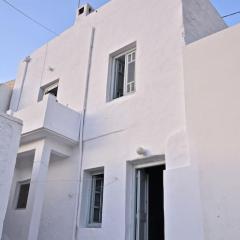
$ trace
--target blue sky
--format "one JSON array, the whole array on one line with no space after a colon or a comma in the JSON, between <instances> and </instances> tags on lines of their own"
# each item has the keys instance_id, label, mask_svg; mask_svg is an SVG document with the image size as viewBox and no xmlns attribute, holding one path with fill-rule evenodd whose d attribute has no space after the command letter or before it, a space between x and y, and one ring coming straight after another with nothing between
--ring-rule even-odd
<instances>
[{"instance_id":1,"label":"blue sky","mask_svg":"<svg viewBox=\"0 0 240 240\"><path fill-rule=\"evenodd\" d=\"M1 56L0 61L0 82L4 82L15 78L17 70L18 64L23 58L54 37L54 36L33 23L9 7L1 0L0 1L0 52ZM75 12L78 4L78 0L8 0L14 5L32 17L56 32L60 33L73 24L75 17ZM222 16L223 15L240 10L240 1L232 0L212 0L212 2ZM82 0L81 3L89 2L93 7L97 8L110 0L90 0L86 1ZM226 19L227 25L233 25L240 22L240 14Z\"/></svg>"}]
</instances>

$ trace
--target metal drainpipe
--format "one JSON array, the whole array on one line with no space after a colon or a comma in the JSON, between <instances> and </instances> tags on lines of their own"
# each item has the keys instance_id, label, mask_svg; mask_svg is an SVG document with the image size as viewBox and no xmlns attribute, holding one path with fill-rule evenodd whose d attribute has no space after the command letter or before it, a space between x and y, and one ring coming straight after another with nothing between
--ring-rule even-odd
<instances>
[{"instance_id":1,"label":"metal drainpipe","mask_svg":"<svg viewBox=\"0 0 240 240\"><path fill-rule=\"evenodd\" d=\"M76 240L78 235L78 231L80 224L80 216L81 196L80 198L81 192L81 182L82 172L83 152L83 144L84 132L85 118L87 107L88 94L89 86L90 74L91 70L92 58L93 49L95 32L95 28L93 27L92 26L90 45L89 50L88 63L86 80L85 87L84 97L82 114L81 115L81 119L79 137L80 160L78 168L78 176L77 183L78 181L77 192L76 215L75 217L74 224L73 239Z\"/></svg>"},{"instance_id":2,"label":"metal drainpipe","mask_svg":"<svg viewBox=\"0 0 240 240\"><path fill-rule=\"evenodd\" d=\"M17 104L15 111L18 111L21 99L23 88L25 81L27 73L29 63L31 60L30 56L27 56L24 60L25 64L26 62L25 66L24 73L22 80L20 91L20 92Z\"/></svg>"}]
</instances>

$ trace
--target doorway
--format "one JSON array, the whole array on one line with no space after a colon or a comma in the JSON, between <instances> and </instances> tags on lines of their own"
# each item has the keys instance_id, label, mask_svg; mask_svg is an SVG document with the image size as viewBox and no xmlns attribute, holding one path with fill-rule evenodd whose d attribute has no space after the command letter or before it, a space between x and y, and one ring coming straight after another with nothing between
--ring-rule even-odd
<instances>
[{"instance_id":1,"label":"doorway","mask_svg":"<svg viewBox=\"0 0 240 240\"><path fill-rule=\"evenodd\" d=\"M136 205L135 210L136 214L135 229L135 240L164 240L164 202L163 179L163 172L165 168L165 165L160 165L158 166L136 169L136 188L135 201Z\"/></svg>"}]
</instances>

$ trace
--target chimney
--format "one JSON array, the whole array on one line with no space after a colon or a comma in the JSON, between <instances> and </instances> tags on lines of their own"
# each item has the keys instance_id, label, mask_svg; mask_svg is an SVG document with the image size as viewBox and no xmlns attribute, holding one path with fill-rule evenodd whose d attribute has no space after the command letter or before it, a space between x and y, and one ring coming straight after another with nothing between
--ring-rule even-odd
<instances>
[{"instance_id":1,"label":"chimney","mask_svg":"<svg viewBox=\"0 0 240 240\"><path fill-rule=\"evenodd\" d=\"M89 4L88 3L78 8L77 13L76 20L80 18L85 17L92 13L94 11L93 7Z\"/></svg>"}]
</instances>

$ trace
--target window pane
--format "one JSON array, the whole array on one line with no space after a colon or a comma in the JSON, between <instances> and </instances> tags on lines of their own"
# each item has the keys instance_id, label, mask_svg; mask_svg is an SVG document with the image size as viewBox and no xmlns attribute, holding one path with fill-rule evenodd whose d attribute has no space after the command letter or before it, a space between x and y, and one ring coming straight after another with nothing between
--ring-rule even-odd
<instances>
[{"instance_id":1,"label":"window pane","mask_svg":"<svg viewBox=\"0 0 240 240\"><path fill-rule=\"evenodd\" d=\"M19 192L17 204L17 209L22 209L26 208L27 204L28 195L29 191L30 183L24 183L26 184L21 184L19 188Z\"/></svg>"},{"instance_id":2,"label":"window pane","mask_svg":"<svg viewBox=\"0 0 240 240\"><path fill-rule=\"evenodd\" d=\"M129 54L128 57L128 62L131 62L131 54Z\"/></svg>"},{"instance_id":3,"label":"window pane","mask_svg":"<svg viewBox=\"0 0 240 240\"><path fill-rule=\"evenodd\" d=\"M136 91L135 90L135 82L132 82L131 85L132 88L131 89L132 92Z\"/></svg>"},{"instance_id":4,"label":"window pane","mask_svg":"<svg viewBox=\"0 0 240 240\"><path fill-rule=\"evenodd\" d=\"M136 55L136 53L134 51L132 54L132 60L135 61Z\"/></svg>"},{"instance_id":5,"label":"window pane","mask_svg":"<svg viewBox=\"0 0 240 240\"><path fill-rule=\"evenodd\" d=\"M103 174L100 174L92 176L92 194L90 218L89 223L101 223L102 219L102 214L103 196L103 192L104 176Z\"/></svg>"},{"instance_id":6,"label":"window pane","mask_svg":"<svg viewBox=\"0 0 240 240\"><path fill-rule=\"evenodd\" d=\"M56 87L52 89L46 92L45 91L45 95L50 94L55 95L53 96L57 97L58 87Z\"/></svg>"},{"instance_id":7,"label":"window pane","mask_svg":"<svg viewBox=\"0 0 240 240\"><path fill-rule=\"evenodd\" d=\"M94 206L96 207L100 207L101 201L101 193L96 193L95 196L95 201Z\"/></svg>"},{"instance_id":8,"label":"window pane","mask_svg":"<svg viewBox=\"0 0 240 240\"><path fill-rule=\"evenodd\" d=\"M127 86L127 91L128 93L131 92L131 88L129 83Z\"/></svg>"},{"instance_id":9,"label":"window pane","mask_svg":"<svg viewBox=\"0 0 240 240\"><path fill-rule=\"evenodd\" d=\"M100 176L100 177L96 179L96 191L101 191L102 190L103 176L98 175Z\"/></svg>"},{"instance_id":10,"label":"window pane","mask_svg":"<svg viewBox=\"0 0 240 240\"><path fill-rule=\"evenodd\" d=\"M94 211L93 222L96 223L101 223L100 210L101 209L95 208Z\"/></svg>"},{"instance_id":11,"label":"window pane","mask_svg":"<svg viewBox=\"0 0 240 240\"><path fill-rule=\"evenodd\" d=\"M124 92L124 81L125 63L125 57L123 56L116 59L115 58L114 73L114 92L113 97L114 99L119 97L123 96Z\"/></svg>"},{"instance_id":12,"label":"window pane","mask_svg":"<svg viewBox=\"0 0 240 240\"><path fill-rule=\"evenodd\" d=\"M135 62L132 62L128 64L128 74L127 83L134 82L135 80Z\"/></svg>"}]
</instances>

